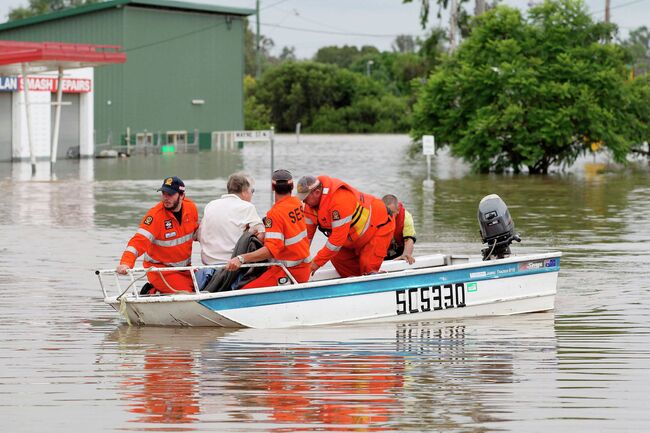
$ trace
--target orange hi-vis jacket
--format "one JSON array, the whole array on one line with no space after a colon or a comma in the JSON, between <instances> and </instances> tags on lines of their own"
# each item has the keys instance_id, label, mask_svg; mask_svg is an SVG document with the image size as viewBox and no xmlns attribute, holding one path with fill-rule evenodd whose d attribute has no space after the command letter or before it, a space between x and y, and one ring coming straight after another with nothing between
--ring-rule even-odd
<instances>
[{"instance_id":1,"label":"orange hi-vis jacket","mask_svg":"<svg viewBox=\"0 0 650 433\"><path fill-rule=\"evenodd\" d=\"M317 227L327 232L331 232L324 248L319 251L313 260L318 266L322 266L333 258L342 247L359 249L371 239L379 227L390 219L382 201L369 194L360 192L341 180L325 176L318 177L322 185L322 197L317 211L306 205L305 211L308 235L311 242ZM317 217L317 221L312 220Z\"/></svg>"},{"instance_id":2,"label":"orange hi-vis jacket","mask_svg":"<svg viewBox=\"0 0 650 433\"><path fill-rule=\"evenodd\" d=\"M191 263L192 245L198 225L198 212L195 204L191 200L184 198L182 208L182 220L180 224L172 212L166 209L161 202L149 210L140 225L136 233L129 242L119 262L133 268L136 258L144 254L143 263L144 268L155 267L174 267L189 266ZM171 273L162 273L165 277Z\"/></svg>"},{"instance_id":3,"label":"orange hi-vis jacket","mask_svg":"<svg viewBox=\"0 0 650 433\"><path fill-rule=\"evenodd\" d=\"M283 262L288 268L309 262L310 250L310 243L308 237L307 229L302 209L302 202L296 197L288 196L276 202L272 208L268 211L267 215L264 219L265 229L265 240L264 244L269 250L275 260Z\"/></svg>"}]
</instances>

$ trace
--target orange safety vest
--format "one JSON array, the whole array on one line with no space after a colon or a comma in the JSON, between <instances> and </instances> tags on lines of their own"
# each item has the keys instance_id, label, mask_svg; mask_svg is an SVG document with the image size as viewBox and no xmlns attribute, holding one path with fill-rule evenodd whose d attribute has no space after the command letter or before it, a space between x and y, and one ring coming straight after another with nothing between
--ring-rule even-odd
<instances>
[{"instance_id":1,"label":"orange safety vest","mask_svg":"<svg viewBox=\"0 0 650 433\"><path fill-rule=\"evenodd\" d=\"M390 221L386 208L383 202L372 195L360 192L346 183L338 179L325 176L318 177L322 185L322 197L317 211L305 205L309 238L312 239L317 226L326 233L331 232L324 248L320 250L314 259L315 263L321 266L331 259L342 248L359 248L366 244L376 232L377 228Z\"/></svg>"},{"instance_id":2,"label":"orange safety vest","mask_svg":"<svg viewBox=\"0 0 650 433\"><path fill-rule=\"evenodd\" d=\"M265 245L269 250L275 260L281 261L288 267L293 267L303 263L309 262L310 251L310 247L305 220L302 209L302 202L296 197L289 196L277 201L269 211L264 219L265 229Z\"/></svg>"},{"instance_id":3,"label":"orange safety vest","mask_svg":"<svg viewBox=\"0 0 650 433\"><path fill-rule=\"evenodd\" d=\"M136 258L144 254L143 263L144 268L155 267L174 267L189 266L191 263L192 245L198 225L198 213L195 203L185 197L182 207L182 220L180 224L172 212L166 209L161 202L149 210L143 219L136 233L129 242L119 262L133 268Z\"/></svg>"}]
</instances>

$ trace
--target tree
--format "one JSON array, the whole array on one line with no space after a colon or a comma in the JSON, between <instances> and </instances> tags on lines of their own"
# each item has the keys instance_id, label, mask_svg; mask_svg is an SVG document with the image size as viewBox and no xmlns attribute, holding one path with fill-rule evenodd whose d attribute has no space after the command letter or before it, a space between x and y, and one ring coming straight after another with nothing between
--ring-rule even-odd
<instances>
[{"instance_id":1,"label":"tree","mask_svg":"<svg viewBox=\"0 0 650 433\"><path fill-rule=\"evenodd\" d=\"M443 54L446 50L445 47L446 37L444 29L437 27L430 30L424 40L418 39L416 42L419 47L418 52L419 56L423 59L426 71L425 77L426 75L427 77L434 67L441 63Z\"/></svg>"},{"instance_id":2,"label":"tree","mask_svg":"<svg viewBox=\"0 0 650 433\"><path fill-rule=\"evenodd\" d=\"M244 42L244 66L245 74L250 75L255 75L257 66L256 34L249 29L248 21L245 17L243 25L245 29ZM269 65L273 63L273 59L270 52L275 45L273 40L262 35L260 35L260 44L261 70L264 71Z\"/></svg>"},{"instance_id":3,"label":"tree","mask_svg":"<svg viewBox=\"0 0 650 433\"><path fill-rule=\"evenodd\" d=\"M471 16L462 5L470 0L436 0L438 7L437 17L441 19L441 14L442 10L449 9L450 16L449 41L450 42L449 49L453 51L456 45L456 39L459 34L461 39L466 37L469 33L472 21ZM493 0L492 4L484 0L475 0L474 13L474 17L478 17L490 9L494 8L500 0ZM431 0L419 0L420 4L420 24L424 30L428 24ZM403 3L410 3L415 0L403 0Z\"/></svg>"},{"instance_id":4,"label":"tree","mask_svg":"<svg viewBox=\"0 0 650 433\"><path fill-rule=\"evenodd\" d=\"M633 74L637 76L647 74L650 70L650 31L647 26L642 26L629 32L629 38L621 43L630 53L633 59Z\"/></svg>"},{"instance_id":5,"label":"tree","mask_svg":"<svg viewBox=\"0 0 650 433\"><path fill-rule=\"evenodd\" d=\"M65 9L99 2L101 0L29 0L29 5L26 7L20 7L11 9L8 14L8 21L28 18L34 16L40 15Z\"/></svg>"},{"instance_id":6,"label":"tree","mask_svg":"<svg viewBox=\"0 0 650 433\"><path fill-rule=\"evenodd\" d=\"M278 60L282 61L280 62L287 61L295 61L296 59L295 51L295 47L288 47L284 46Z\"/></svg>"},{"instance_id":7,"label":"tree","mask_svg":"<svg viewBox=\"0 0 650 433\"><path fill-rule=\"evenodd\" d=\"M257 81L251 76L247 74L244 78L244 96L245 94L244 111L245 129L252 130L269 129L271 125L270 118L270 109L263 104L259 103L255 95Z\"/></svg>"},{"instance_id":8,"label":"tree","mask_svg":"<svg viewBox=\"0 0 650 433\"><path fill-rule=\"evenodd\" d=\"M356 61L360 58L379 53L379 50L373 46L363 46L360 50L355 46L350 46L346 45L342 47L334 46L328 46L320 48L315 55L313 59L317 62L336 65L342 68L348 68Z\"/></svg>"},{"instance_id":9,"label":"tree","mask_svg":"<svg viewBox=\"0 0 650 433\"><path fill-rule=\"evenodd\" d=\"M266 71L258 83L255 92L258 103L270 108L270 119L279 131L293 131L297 122L301 123L304 131L313 132L395 132L408 130L408 125L404 119L408 117L408 108L405 99L392 96L385 90L381 84L364 75L331 65L305 61L301 62L285 62Z\"/></svg>"},{"instance_id":10,"label":"tree","mask_svg":"<svg viewBox=\"0 0 650 433\"><path fill-rule=\"evenodd\" d=\"M609 150L617 161L623 162L632 144L646 140L649 134L650 101L643 96L648 94L647 82L629 81L625 63L629 60L621 46L606 43L615 27L602 23L594 23L580 0L547 1L530 9L527 21L518 10L500 6L478 17L472 32L456 52L446 60L423 87L415 107L412 134L414 138L433 133L439 143L450 146L452 153L469 161L479 171L528 168L529 173L546 173L552 164L572 163L581 153L590 151L592 143L600 143Z\"/></svg>"},{"instance_id":11,"label":"tree","mask_svg":"<svg viewBox=\"0 0 650 433\"><path fill-rule=\"evenodd\" d=\"M418 78L425 78L427 71L427 61L422 57L413 53L382 52L375 55L369 55L358 59L348 68L352 71L362 74L366 74L370 71L370 77L381 84L384 89L398 96L410 95L412 92L411 80ZM371 67L369 68L368 62L371 62Z\"/></svg>"},{"instance_id":12,"label":"tree","mask_svg":"<svg viewBox=\"0 0 650 433\"><path fill-rule=\"evenodd\" d=\"M410 35L398 35L392 45L393 52L406 53L411 53L415 52L416 44L416 40Z\"/></svg>"}]
</instances>

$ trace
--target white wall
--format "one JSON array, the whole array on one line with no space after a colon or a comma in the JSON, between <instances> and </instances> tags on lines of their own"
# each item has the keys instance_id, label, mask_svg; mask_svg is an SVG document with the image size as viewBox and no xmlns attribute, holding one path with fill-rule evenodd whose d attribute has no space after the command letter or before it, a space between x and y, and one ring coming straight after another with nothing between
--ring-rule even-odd
<instances>
[{"instance_id":1,"label":"white wall","mask_svg":"<svg viewBox=\"0 0 650 433\"><path fill-rule=\"evenodd\" d=\"M41 159L49 159L51 150L52 137L54 126L51 119L52 102L56 102L56 94L45 91L30 91L30 106L33 147L36 158ZM94 68L85 68L64 71L64 78L71 78L90 79L93 83L91 92L80 94L80 156L85 157L94 155L94 70ZM24 99L24 91L14 93L12 105L12 116L13 128L12 132L13 158L25 160L30 158L30 153L27 128L27 122ZM56 71L38 75L57 77Z\"/></svg>"}]
</instances>

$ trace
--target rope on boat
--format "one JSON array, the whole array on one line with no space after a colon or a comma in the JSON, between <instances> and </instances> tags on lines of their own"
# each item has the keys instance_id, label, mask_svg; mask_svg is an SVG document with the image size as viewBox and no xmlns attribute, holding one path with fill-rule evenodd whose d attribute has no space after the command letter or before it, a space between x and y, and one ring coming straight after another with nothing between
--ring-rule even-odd
<instances>
[{"instance_id":1,"label":"rope on boat","mask_svg":"<svg viewBox=\"0 0 650 433\"><path fill-rule=\"evenodd\" d=\"M177 290L172 287L171 286L166 280L163 275L164 272L163 272L159 270L157 272L164 283L167 287L169 289L173 292L171 293L177 293L181 291L179 290ZM155 269L159 269L161 268L157 268ZM148 268L151 269L153 268Z\"/></svg>"},{"instance_id":2,"label":"rope on boat","mask_svg":"<svg viewBox=\"0 0 650 433\"><path fill-rule=\"evenodd\" d=\"M121 301L123 296L136 282L140 280L145 276L146 276L146 273L135 279L127 286L125 290L120 293L116 299Z\"/></svg>"},{"instance_id":3,"label":"rope on boat","mask_svg":"<svg viewBox=\"0 0 650 433\"><path fill-rule=\"evenodd\" d=\"M126 319L128 326L132 326L128 313L126 311L126 298L121 298L120 300L120 304L119 313Z\"/></svg>"}]
</instances>

